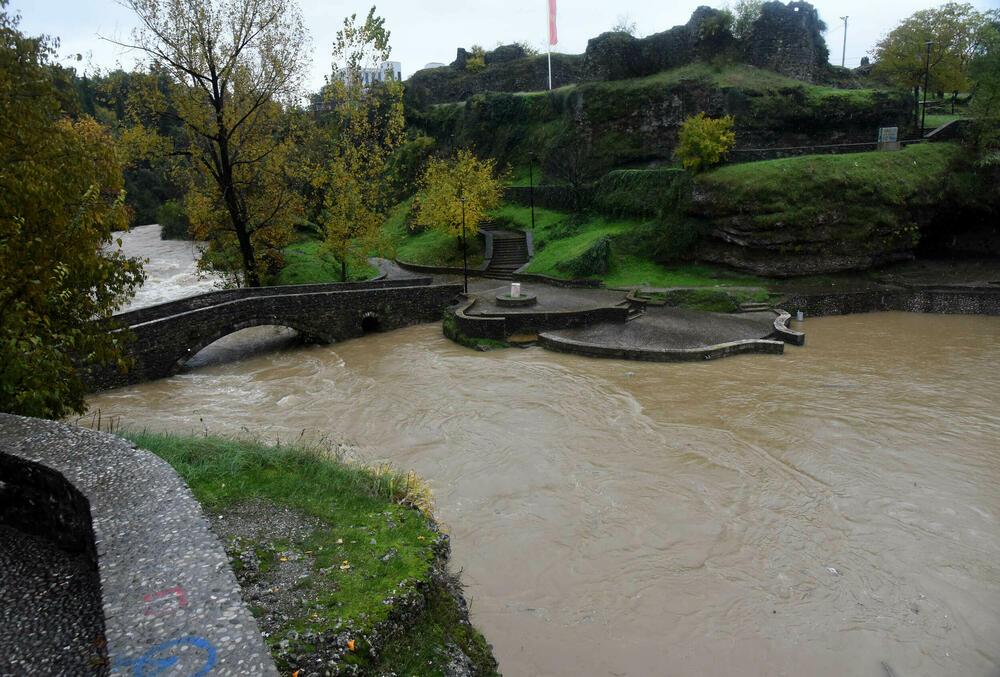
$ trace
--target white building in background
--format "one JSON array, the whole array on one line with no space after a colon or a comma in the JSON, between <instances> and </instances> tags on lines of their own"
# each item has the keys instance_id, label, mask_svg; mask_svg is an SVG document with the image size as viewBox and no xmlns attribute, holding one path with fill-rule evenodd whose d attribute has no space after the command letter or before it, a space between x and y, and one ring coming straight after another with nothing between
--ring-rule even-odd
<instances>
[{"instance_id":1,"label":"white building in background","mask_svg":"<svg viewBox=\"0 0 1000 677\"><path fill-rule=\"evenodd\" d=\"M425 64L424 69L429 69L445 67L446 64L439 62L432 62Z\"/></svg>"},{"instance_id":2,"label":"white building in background","mask_svg":"<svg viewBox=\"0 0 1000 677\"><path fill-rule=\"evenodd\" d=\"M384 62L381 67L376 69L370 68L362 68L361 73L362 83L367 86L377 82L383 82L391 78L397 81L401 81L402 77L401 62L397 61Z\"/></svg>"}]
</instances>

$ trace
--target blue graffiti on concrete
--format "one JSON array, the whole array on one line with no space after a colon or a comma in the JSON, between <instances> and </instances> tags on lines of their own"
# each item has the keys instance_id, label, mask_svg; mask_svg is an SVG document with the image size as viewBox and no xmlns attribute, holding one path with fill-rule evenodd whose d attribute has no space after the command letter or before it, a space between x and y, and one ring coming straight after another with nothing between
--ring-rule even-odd
<instances>
[{"instance_id":1,"label":"blue graffiti on concrete","mask_svg":"<svg viewBox=\"0 0 1000 677\"><path fill-rule=\"evenodd\" d=\"M193 637L174 639L159 645L144 654L136 660L118 660L115 664L113 670L117 671L120 667L134 666L134 677L153 677L166 671L178 663L181 657L174 655L163 655L165 652L169 654L168 650L174 647L186 644L205 650L204 664L198 670L183 677L201 677L209 672L216 662L217 651L206 639Z\"/></svg>"}]
</instances>

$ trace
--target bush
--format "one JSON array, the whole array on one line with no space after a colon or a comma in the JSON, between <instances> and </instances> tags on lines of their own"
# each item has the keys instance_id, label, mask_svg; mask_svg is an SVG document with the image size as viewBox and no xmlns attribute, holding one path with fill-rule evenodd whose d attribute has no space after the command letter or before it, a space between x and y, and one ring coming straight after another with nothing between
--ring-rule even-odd
<instances>
[{"instance_id":1,"label":"bush","mask_svg":"<svg viewBox=\"0 0 1000 677\"><path fill-rule=\"evenodd\" d=\"M161 239L194 239L190 232L190 222L183 209L176 201L170 200L163 204L157 211L157 221L161 227Z\"/></svg>"},{"instance_id":2,"label":"bush","mask_svg":"<svg viewBox=\"0 0 1000 677\"><path fill-rule=\"evenodd\" d=\"M669 213L663 218L645 223L638 227L615 238L616 248L624 254L629 254L661 263L667 263L685 259L688 253L704 239L709 227L707 222Z\"/></svg>"},{"instance_id":3,"label":"bush","mask_svg":"<svg viewBox=\"0 0 1000 677\"><path fill-rule=\"evenodd\" d=\"M679 169L655 169L653 170L616 170L608 173L592 184L591 199L591 207L601 213L613 216L648 216L657 217L673 210L678 201L680 192L685 192L691 188L683 179L687 176Z\"/></svg>"},{"instance_id":4,"label":"bush","mask_svg":"<svg viewBox=\"0 0 1000 677\"><path fill-rule=\"evenodd\" d=\"M698 114L687 118L681 125L679 133L679 144L675 152L685 168L696 174L702 172L723 159L735 142L735 134L732 130L734 121L731 115L718 119L706 118L704 111Z\"/></svg>"}]
</instances>

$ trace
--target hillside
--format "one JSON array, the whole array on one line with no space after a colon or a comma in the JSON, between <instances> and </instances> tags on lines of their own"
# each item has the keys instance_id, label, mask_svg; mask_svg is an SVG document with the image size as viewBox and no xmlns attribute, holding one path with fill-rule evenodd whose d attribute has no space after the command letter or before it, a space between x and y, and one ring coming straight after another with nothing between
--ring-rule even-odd
<instances>
[{"instance_id":1,"label":"hillside","mask_svg":"<svg viewBox=\"0 0 1000 677\"><path fill-rule=\"evenodd\" d=\"M478 152L515 165L527 164L531 152L553 180L574 183L594 178L615 167L672 165L678 125L688 116L704 111L711 117L734 116L736 136L734 158L754 159L753 150L761 148L871 142L880 126L905 126L909 104L905 94L872 90L841 90L810 84L741 63L720 67L697 63L646 77L566 86L551 92L522 94L494 92L474 95L463 103L439 104L414 115L410 125L433 137L448 140L460 147L475 147Z\"/></svg>"}]
</instances>

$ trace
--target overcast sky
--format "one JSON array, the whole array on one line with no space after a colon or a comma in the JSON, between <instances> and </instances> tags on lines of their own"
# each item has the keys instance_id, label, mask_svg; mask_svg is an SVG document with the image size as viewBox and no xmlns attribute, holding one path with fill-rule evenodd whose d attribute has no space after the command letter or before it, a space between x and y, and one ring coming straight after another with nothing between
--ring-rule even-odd
<instances>
[{"instance_id":1,"label":"overcast sky","mask_svg":"<svg viewBox=\"0 0 1000 677\"><path fill-rule=\"evenodd\" d=\"M377 13L386 18L386 26L391 32L392 59L402 62L404 79L430 62L450 63L455 57L457 47L478 44L490 49L501 43L524 41L544 52L547 38L547 0L449 0L383 0L377 3ZM46 34L61 39L60 61L81 70L108 70L118 65L131 70L135 61L134 54L101 40L101 36L127 42L135 23L131 12L113 0L10 0L8 12L21 12L21 31L30 35ZM721 8L728 1L682 0L672 3L629 0L622 2L599 2L595 0L558 0L558 44L552 51L575 54L585 51L587 40L611 28L621 16L636 24L640 38L685 23L699 3ZM826 36L831 62L840 65L845 23L839 18L847 14L846 66L855 67L878 39L913 12L944 3L919 0L818 0L813 3L828 26ZM305 24L311 35L313 56L307 80L310 90L318 89L330 67L331 42L344 17L354 12L363 17L373 3L335 0L299 0ZM972 4L982 11L1000 6L1000 0L973 0ZM77 54L84 56L80 63L70 59Z\"/></svg>"}]
</instances>

